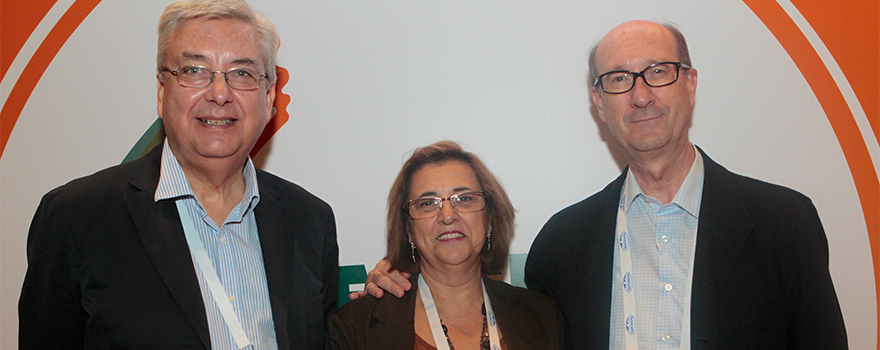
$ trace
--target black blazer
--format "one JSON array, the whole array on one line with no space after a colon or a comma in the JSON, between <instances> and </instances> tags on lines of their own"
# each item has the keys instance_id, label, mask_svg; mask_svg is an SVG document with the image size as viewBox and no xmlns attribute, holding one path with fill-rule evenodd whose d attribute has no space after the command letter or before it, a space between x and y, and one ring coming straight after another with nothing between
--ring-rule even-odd
<instances>
[{"instance_id":1,"label":"black blazer","mask_svg":"<svg viewBox=\"0 0 880 350\"><path fill-rule=\"evenodd\" d=\"M815 208L809 198L793 190L731 173L704 155L705 173L694 262L691 313L691 349L846 349L847 341L842 315L829 273L827 240ZM566 317L566 331L573 349L608 349L609 343L613 253L618 202L627 169L622 175L600 192L555 214L546 224L533 243L526 263L525 280L529 288L548 294L556 300Z\"/></svg>"},{"instance_id":2,"label":"black blazer","mask_svg":"<svg viewBox=\"0 0 880 350\"><path fill-rule=\"evenodd\" d=\"M71 182L46 194L37 210L28 235L28 267L19 304L19 345L21 349L211 349L207 318L196 275L174 200L155 202L153 198L159 177L161 145L139 160L113 167ZM330 206L300 187L257 169L260 202L254 211L260 237L271 305L279 349L323 349L327 318L335 311L338 279L338 253L334 218Z\"/></svg>"},{"instance_id":3,"label":"black blazer","mask_svg":"<svg viewBox=\"0 0 880 350\"><path fill-rule=\"evenodd\" d=\"M331 317L327 349L352 349L387 350L413 349L415 340L414 319L418 274L414 274L410 280L413 288L400 299L389 295L379 299L367 296L348 303L341 308L337 314ZM541 294L484 277L483 280L496 317L501 335L509 350L524 349L562 349L564 338L561 327L563 320L556 304L553 300Z\"/></svg>"}]
</instances>

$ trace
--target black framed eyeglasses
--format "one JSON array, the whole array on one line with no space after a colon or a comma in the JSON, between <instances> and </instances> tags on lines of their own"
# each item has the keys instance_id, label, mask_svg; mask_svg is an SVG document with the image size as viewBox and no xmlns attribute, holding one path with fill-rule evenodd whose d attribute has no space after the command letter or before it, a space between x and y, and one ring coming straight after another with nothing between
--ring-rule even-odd
<instances>
[{"instance_id":1,"label":"black framed eyeglasses","mask_svg":"<svg viewBox=\"0 0 880 350\"><path fill-rule=\"evenodd\" d=\"M660 62L651 65L639 72L635 72L623 70L610 71L599 75L593 84L600 86L603 91L610 94L621 94L629 91L634 87L636 79L641 76L647 85L653 87L660 87L672 84L678 80L679 76L679 68L689 69L692 67L679 62Z\"/></svg>"},{"instance_id":2,"label":"black framed eyeglasses","mask_svg":"<svg viewBox=\"0 0 880 350\"><path fill-rule=\"evenodd\" d=\"M477 191L456 194L448 197L422 197L411 200L403 208L408 210L409 214L412 219L423 219L437 216L443 206L443 201L448 201L457 213L466 213L479 211L485 209L485 202L484 193Z\"/></svg>"},{"instance_id":3,"label":"black framed eyeglasses","mask_svg":"<svg viewBox=\"0 0 880 350\"><path fill-rule=\"evenodd\" d=\"M268 78L267 74L259 74L256 70L248 68L233 68L226 71L215 71L203 66L183 66L175 70L163 69L176 77L178 84L183 87L198 88L204 88L211 84L214 80L216 73L224 74L225 80L230 87L234 89L247 91L259 89L261 78Z\"/></svg>"}]
</instances>

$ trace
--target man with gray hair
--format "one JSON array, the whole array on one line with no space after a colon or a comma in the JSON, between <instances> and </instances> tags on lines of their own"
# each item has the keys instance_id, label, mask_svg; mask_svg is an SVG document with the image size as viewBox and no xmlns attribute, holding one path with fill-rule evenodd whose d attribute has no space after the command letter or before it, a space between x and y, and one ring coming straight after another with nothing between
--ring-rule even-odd
<instances>
[{"instance_id":1,"label":"man with gray hair","mask_svg":"<svg viewBox=\"0 0 880 350\"><path fill-rule=\"evenodd\" d=\"M327 318L336 310L338 252L332 208L302 188L254 167L248 155L271 117L275 94L275 59L279 43L277 31L267 18L253 11L244 0L184 0L168 6L160 19L157 63L158 111L167 135L164 144L138 160L109 168L59 187L44 196L32 222L28 238L28 268L19 304L19 345L21 349L109 348L170 349L323 349Z\"/></svg>"}]
</instances>

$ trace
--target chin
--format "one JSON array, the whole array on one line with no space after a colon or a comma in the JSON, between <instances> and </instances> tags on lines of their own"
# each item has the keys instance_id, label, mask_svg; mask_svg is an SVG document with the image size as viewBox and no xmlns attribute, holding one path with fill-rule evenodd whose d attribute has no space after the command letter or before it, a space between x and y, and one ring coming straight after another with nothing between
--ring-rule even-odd
<instances>
[{"instance_id":1,"label":"chin","mask_svg":"<svg viewBox=\"0 0 880 350\"><path fill-rule=\"evenodd\" d=\"M479 265L480 259L479 253L475 256L466 255L462 254L463 255L458 255L443 257L440 259L444 264L458 266L460 265L475 264Z\"/></svg>"},{"instance_id":2,"label":"chin","mask_svg":"<svg viewBox=\"0 0 880 350\"><path fill-rule=\"evenodd\" d=\"M210 144L205 147L201 147L199 150L200 155L206 158L226 158L233 157L237 154L242 152L240 147L231 147L227 144L216 144Z\"/></svg>"},{"instance_id":3,"label":"chin","mask_svg":"<svg viewBox=\"0 0 880 350\"><path fill-rule=\"evenodd\" d=\"M663 148L669 144L670 140L666 138L659 135L647 135L642 137L641 137L634 140L635 142L630 143L630 147L635 150L641 152L646 152L658 150Z\"/></svg>"}]
</instances>

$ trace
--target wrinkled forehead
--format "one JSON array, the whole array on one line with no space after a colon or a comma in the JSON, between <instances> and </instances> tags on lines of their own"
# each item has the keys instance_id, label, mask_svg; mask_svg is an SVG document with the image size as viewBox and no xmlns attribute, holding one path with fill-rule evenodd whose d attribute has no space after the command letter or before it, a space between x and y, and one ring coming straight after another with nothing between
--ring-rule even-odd
<instances>
[{"instance_id":1,"label":"wrinkled forehead","mask_svg":"<svg viewBox=\"0 0 880 350\"><path fill-rule=\"evenodd\" d=\"M183 20L179 23L170 36L165 59L173 64L207 64L212 59L221 58L226 63L236 66L243 66L255 68L260 68L264 65L265 61L259 46L259 35L255 27L251 24L237 19L218 17L198 17Z\"/></svg>"},{"instance_id":2,"label":"wrinkled forehead","mask_svg":"<svg viewBox=\"0 0 880 350\"><path fill-rule=\"evenodd\" d=\"M668 61L679 61L677 44L673 35L669 30L661 25L651 22L638 22L634 23L626 23L615 28L603 37L597 47L595 62L599 73L612 70L624 70L639 71L654 63Z\"/></svg>"}]
</instances>

